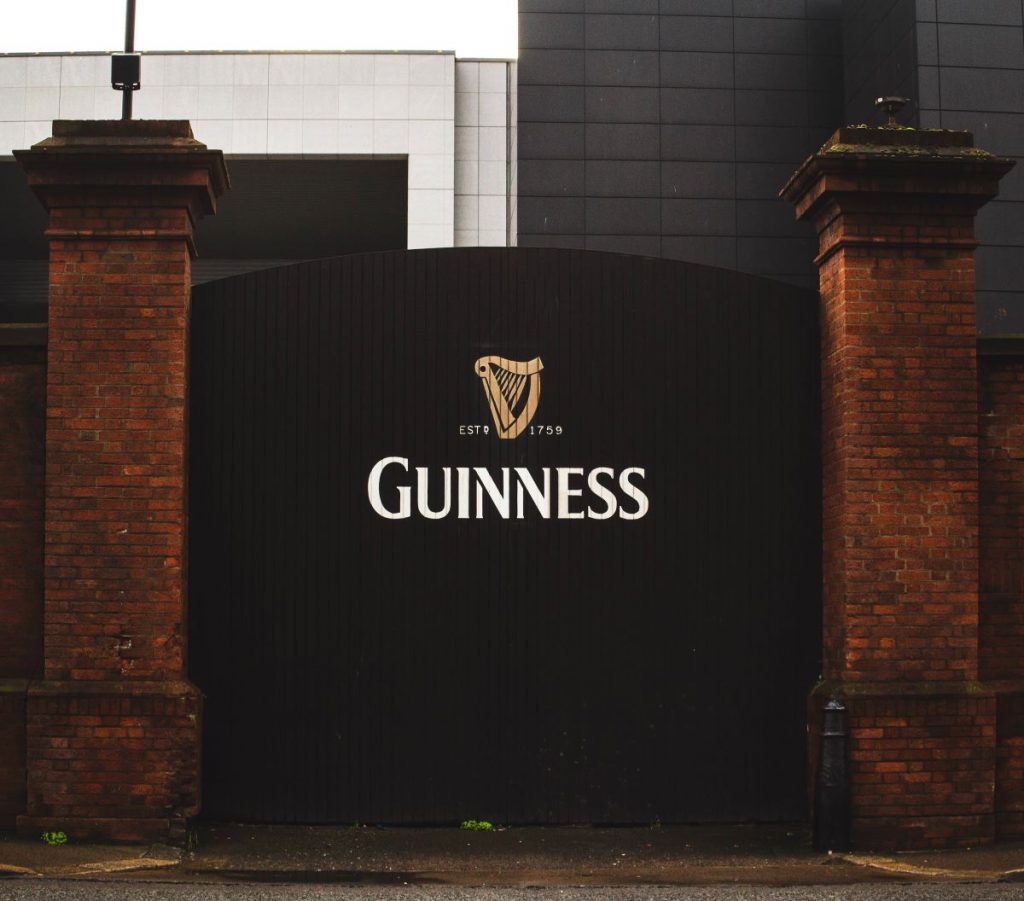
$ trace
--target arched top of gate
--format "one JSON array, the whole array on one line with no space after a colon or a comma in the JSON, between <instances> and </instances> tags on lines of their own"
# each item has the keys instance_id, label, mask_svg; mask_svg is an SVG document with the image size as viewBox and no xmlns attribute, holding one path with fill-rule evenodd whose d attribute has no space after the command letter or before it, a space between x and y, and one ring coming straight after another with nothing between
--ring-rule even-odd
<instances>
[{"instance_id":1,"label":"arched top of gate","mask_svg":"<svg viewBox=\"0 0 1024 901\"><path fill-rule=\"evenodd\" d=\"M218 294L231 284L273 283L319 275L334 268L406 275L430 270L495 278L574 279L629 279L657 287L659 292L679 290L712 298L728 294L755 301L759 298L781 301L787 298L798 304L817 304L818 292L801 286L731 269L672 259L604 251L563 248L485 247L457 247L363 252L302 261L215 279L193 287L193 295L200 298L209 291Z\"/></svg>"}]
</instances>

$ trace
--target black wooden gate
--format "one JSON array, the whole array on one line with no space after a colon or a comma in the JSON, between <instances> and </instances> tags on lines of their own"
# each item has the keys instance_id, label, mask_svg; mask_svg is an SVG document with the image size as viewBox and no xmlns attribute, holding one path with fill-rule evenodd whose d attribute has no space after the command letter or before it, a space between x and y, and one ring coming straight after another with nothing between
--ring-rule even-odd
<instances>
[{"instance_id":1,"label":"black wooden gate","mask_svg":"<svg viewBox=\"0 0 1024 901\"><path fill-rule=\"evenodd\" d=\"M816 295L778 283L696 265L591 252L515 249L462 249L354 255L250 274L204 285L193 296L190 491L190 657L192 677L205 694L204 811L210 817L273 822L447 823L472 818L507 823L624 823L799 818L804 812L805 696L818 673L820 552ZM451 493L448 516L427 519L419 509L417 467L427 471L426 510L444 510L446 477ZM518 437L501 438L501 395L520 419Z\"/></svg>"}]
</instances>

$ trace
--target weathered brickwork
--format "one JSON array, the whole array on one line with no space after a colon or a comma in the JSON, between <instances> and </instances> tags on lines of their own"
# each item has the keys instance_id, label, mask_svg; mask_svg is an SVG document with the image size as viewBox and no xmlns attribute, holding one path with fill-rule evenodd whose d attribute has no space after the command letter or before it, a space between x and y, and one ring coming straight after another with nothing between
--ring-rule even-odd
<instances>
[{"instance_id":1,"label":"weathered brickwork","mask_svg":"<svg viewBox=\"0 0 1024 901\"><path fill-rule=\"evenodd\" d=\"M121 840L181 840L186 818L198 811L199 775L200 702L195 688L185 683L138 687L125 691L122 683L102 684L87 683L79 692L62 685L31 689L27 734L28 756L29 811L35 811L33 829L70 828L80 837L114 837Z\"/></svg>"},{"instance_id":2,"label":"weathered brickwork","mask_svg":"<svg viewBox=\"0 0 1024 901\"><path fill-rule=\"evenodd\" d=\"M875 697L849 698L850 766L853 785L852 834L855 845L905 849L932 846L969 845L993 836L993 788L995 777L996 702L992 696L973 698L969 696Z\"/></svg>"},{"instance_id":3,"label":"weathered brickwork","mask_svg":"<svg viewBox=\"0 0 1024 901\"><path fill-rule=\"evenodd\" d=\"M18 156L32 187L49 212L50 280L47 380L43 680L30 685L27 697L27 814L18 818L18 830L30 834L56 824L71 836L123 839L181 839L185 818L198 810L200 693L186 681L185 619L187 330L193 223L209 211L227 182L222 157L194 140L187 122L55 122L53 137Z\"/></svg>"},{"instance_id":4,"label":"weathered brickwork","mask_svg":"<svg viewBox=\"0 0 1024 901\"><path fill-rule=\"evenodd\" d=\"M185 344L190 259L184 238L173 240L51 240L50 257L49 403L47 418L47 462L45 678L49 679L174 679L184 672ZM99 210L84 225L93 232L103 225ZM187 226L185 209L174 230ZM53 214L50 228L65 217Z\"/></svg>"},{"instance_id":5,"label":"weathered brickwork","mask_svg":"<svg viewBox=\"0 0 1024 901\"><path fill-rule=\"evenodd\" d=\"M973 269L970 251L914 249L897 245L886 248L844 247L825 262L822 288L823 388L826 566L834 578L826 579L825 619L829 637L826 678L850 682L941 681L977 679L977 431Z\"/></svg>"},{"instance_id":6,"label":"weathered brickwork","mask_svg":"<svg viewBox=\"0 0 1024 901\"><path fill-rule=\"evenodd\" d=\"M974 311L974 218L1012 164L974 151L968 134L846 127L804 164L782 192L819 233L823 420L824 681L814 697L843 696L849 711L853 841L857 847L917 847L990 841L995 835L997 698L993 688L979 684L979 488L978 381Z\"/></svg>"}]
</instances>

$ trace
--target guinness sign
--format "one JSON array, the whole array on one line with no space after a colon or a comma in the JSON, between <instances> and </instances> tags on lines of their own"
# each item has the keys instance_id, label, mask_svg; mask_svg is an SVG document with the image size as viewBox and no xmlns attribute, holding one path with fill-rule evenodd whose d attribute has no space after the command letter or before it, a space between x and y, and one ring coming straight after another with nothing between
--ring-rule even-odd
<instances>
[{"instance_id":1,"label":"guinness sign","mask_svg":"<svg viewBox=\"0 0 1024 901\"><path fill-rule=\"evenodd\" d=\"M399 478L393 493L395 500L389 507L381 497L381 479L388 467L410 473L409 459L401 457L386 457L375 464L369 476L368 491L371 506L378 515L388 519L405 519L413 514L412 496L415 491L417 514L428 519L441 519L454 514L460 519L482 519L491 514L504 519L538 516L543 519L608 519L616 515L625 520L639 520L648 513L649 500L639 486L645 475L643 468L630 467L617 474L612 468L598 467L588 472L579 467L543 467L538 478L525 467L502 467L496 475L484 467L456 467L455 504L453 508L452 467L444 467L432 474L428 467L416 467L413 480ZM431 481L441 481L443 501L438 509L431 509L429 500ZM584 484L590 495L589 502L574 501L584 495ZM632 500L632 509L620 501L620 496Z\"/></svg>"},{"instance_id":2,"label":"guinness sign","mask_svg":"<svg viewBox=\"0 0 1024 901\"><path fill-rule=\"evenodd\" d=\"M452 514L461 519L482 519L489 515L520 519L537 516L543 519L608 519L616 516L629 521L643 518L649 510L649 499L639 486L645 475L644 467L628 467L617 473L613 468L543 467L537 476L525 467L501 467L496 474L484 467L442 466L433 475L427 466L414 466L414 479L397 477L390 506L381 496L381 481L390 468L410 474L409 459L392 455L379 460L370 471L367 488L371 508L384 519L407 519L415 513L427 519L442 519ZM521 435L536 414L540 398L540 373L543 367L539 356L528 362L517 362L496 355L479 358L473 367L482 381L498 439L513 439ZM440 482L443 501L437 509L430 507L431 482ZM584 495L584 484L591 500L576 501ZM453 468L455 473L455 503L453 507ZM631 503L623 504L619 497L628 498ZM561 435L561 426L552 432Z\"/></svg>"}]
</instances>

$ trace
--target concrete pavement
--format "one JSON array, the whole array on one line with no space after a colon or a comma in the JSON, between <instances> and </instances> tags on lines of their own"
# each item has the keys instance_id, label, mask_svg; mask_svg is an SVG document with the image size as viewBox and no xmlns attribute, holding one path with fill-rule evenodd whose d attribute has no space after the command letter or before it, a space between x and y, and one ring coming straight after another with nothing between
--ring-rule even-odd
<instances>
[{"instance_id":1,"label":"concrete pavement","mask_svg":"<svg viewBox=\"0 0 1024 901\"><path fill-rule=\"evenodd\" d=\"M6 901L136 901L143 896L148 901L522 901L525 897L532 901L1005 901L1020 899L1020 886L956 882L929 885L880 883L851 886L766 887L762 886L611 886L582 888L570 887L523 889L504 887L420 886L265 885L174 883L89 882L70 880L25 880L0 886L0 896Z\"/></svg>"},{"instance_id":2,"label":"concrete pavement","mask_svg":"<svg viewBox=\"0 0 1024 901\"><path fill-rule=\"evenodd\" d=\"M447 829L322 826L248 826L209 824L196 829L193 850L188 854L166 846L137 847L121 845L71 844L55 847L6 835L0 836L0 873L11 877L137 880L212 883L287 883L396 886L401 884L515 887L685 885L837 886L866 883L969 882L1001 883L1024 882L1024 842L1008 843L975 849L890 855L854 854L821 855L812 850L806 826L671 826L648 828L508 828L486 833Z\"/></svg>"}]
</instances>

